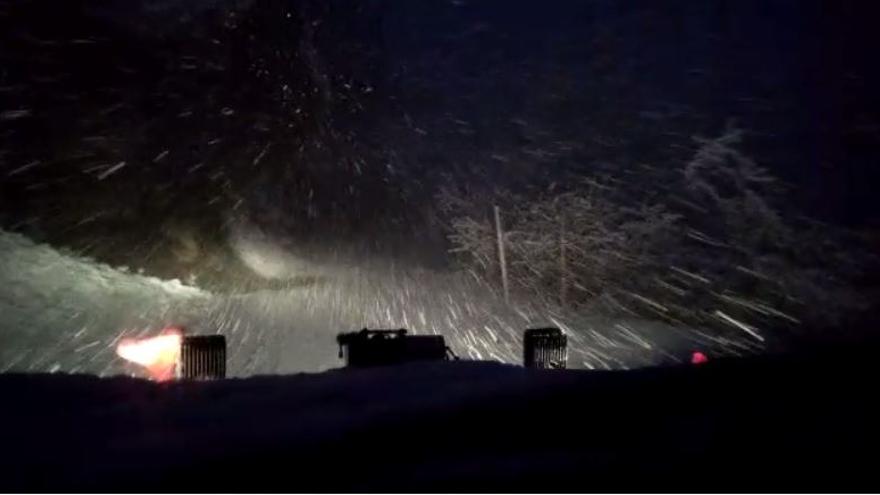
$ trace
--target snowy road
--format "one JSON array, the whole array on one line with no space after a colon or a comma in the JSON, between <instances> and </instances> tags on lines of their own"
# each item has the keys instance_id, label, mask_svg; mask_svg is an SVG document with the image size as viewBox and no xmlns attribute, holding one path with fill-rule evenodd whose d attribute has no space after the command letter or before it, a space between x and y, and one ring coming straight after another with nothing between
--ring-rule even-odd
<instances>
[{"instance_id":1,"label":"snowy road","mask_svg":"<svg viewBox=\"0 0 880 495\"><path fill-rule=\"evenodd\" d=\"M496 360L511 363L520 362L522 330L530 327L552 325L561 327L570 337L569 366L579 368L627 368L676 361L693 349L749 352L740 342L705 336L652 322L563 317L526 307L507 307L486 288L460 274L372 266L341 269L325 282L284 290L267 290L243 294L213 294L175 280L162 280L114 268L39 244L17 234L0 232L0 281L6 289L0 297L0 371L79 372L102 375L140 373L115 356L114 348L121 337L153 335L166 325L183 325L192 334L223 333L229 344L229 374L236 376L325 370L339 365L335 337L336 333L363 328L406 328L415 333L443 334L455 352L463 358Z\"/></svg>"}]
</instances>

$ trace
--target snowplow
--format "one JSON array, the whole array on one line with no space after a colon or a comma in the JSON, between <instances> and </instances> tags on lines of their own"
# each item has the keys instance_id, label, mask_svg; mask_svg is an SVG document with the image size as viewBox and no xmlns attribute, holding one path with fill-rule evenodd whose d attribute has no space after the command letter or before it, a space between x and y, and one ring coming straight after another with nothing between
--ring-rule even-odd
<instances>
[{"instance_id":1,"label":"snowplow","mask_svg":"<svg viewBox=\"0 0 880 495\"><path fill-rule=\"evenodd\" d=\"M395 365L411 362L422 361L440 361L452 359L457 359L446 344L443 336L435 335L408 335L406 329L386 330L372 330L365 328L357 332L340 333L336 338L339 345L339 357L344 358L348 367L365 367Z\"/></svg>"}]
</instances>

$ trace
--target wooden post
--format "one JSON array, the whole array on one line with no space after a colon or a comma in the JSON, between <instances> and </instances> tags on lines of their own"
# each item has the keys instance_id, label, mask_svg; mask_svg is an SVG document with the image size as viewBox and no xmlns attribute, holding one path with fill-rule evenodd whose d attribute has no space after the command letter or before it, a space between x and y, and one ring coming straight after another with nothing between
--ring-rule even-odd
<instances>
[{"instance_id":1,"label":"wooden post","mask_svg":"<svg viewBox=\"0 0 880 495\"><path fill-rule=\"evenodd\" d=\"M560 290L559 298L561 307L565 308L567 304L567 269L566 246L566 231L565 216L561 214L560 219L559 250Z\"/></svg>"},{"instance_id":2,"label":"wooden post","mask_svg":"<svg viewBox=\"0 0 880 495\"><path fill-rule=\"evenodd\" d=\"M504 235L501 223L500 209L496 204L494 207L494 215L498 254L505 302L509 302L509 286L505 252Z\"/></svg>"}]
</instances>

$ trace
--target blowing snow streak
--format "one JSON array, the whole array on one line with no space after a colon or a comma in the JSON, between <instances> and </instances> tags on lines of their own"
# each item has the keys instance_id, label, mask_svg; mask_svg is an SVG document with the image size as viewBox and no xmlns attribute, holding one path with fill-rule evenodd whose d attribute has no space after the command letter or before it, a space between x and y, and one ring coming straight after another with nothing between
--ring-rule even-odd
<instances>
[{"instance_id":1,"label":"blowing snow streak","mask_svg":"<svg viewBox=\"0 0 880 495\"><path fill-rule=\"evenodd\" d=\"M605 369L689 361L695 348L715 358L779 349L815 333L831 339L876 318L879 261L870 222L877 214L871 164L877 163L876 130L876 65L863 35L877 31L856 9L809 0L760 5L751 0L718 7L650 1L590 2L273 0L269 1L89 1L0 0L0 362L0 370L144 374L145 370L116 354L170 326L227 337L230 376L326 369L337 365L334 335L362 328L408 328L412 333L442 334L458 356L519 363L524 329L554 325L568 335L570 367ZM493 204L501 222L490 221Z\"/></svg>"}]
</instances>

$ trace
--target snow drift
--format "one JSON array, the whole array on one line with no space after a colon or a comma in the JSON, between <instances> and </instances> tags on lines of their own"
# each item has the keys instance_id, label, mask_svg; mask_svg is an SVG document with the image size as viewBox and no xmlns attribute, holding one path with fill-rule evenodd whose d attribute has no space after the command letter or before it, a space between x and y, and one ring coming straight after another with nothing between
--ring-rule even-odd
<instances>
[{"instance_id":1,"label":"snow drift","mask_svg":"<svg viewBox=\"0 0 880 495\"><path fill-rule=\"evenodd\" d=\"M4 406L0 411L0 461L4 467L0 489L8 491L338 491L493 491L844 491L877 487L872 452L879 438L875 419L880 411L869 393L873 347L805 358L759 358L712 362L702 365L614 372L536 371L490 363L443 363L236 380L158 384L132 379L57 375L0 375Z\"/></svg>"}]
</instances>

